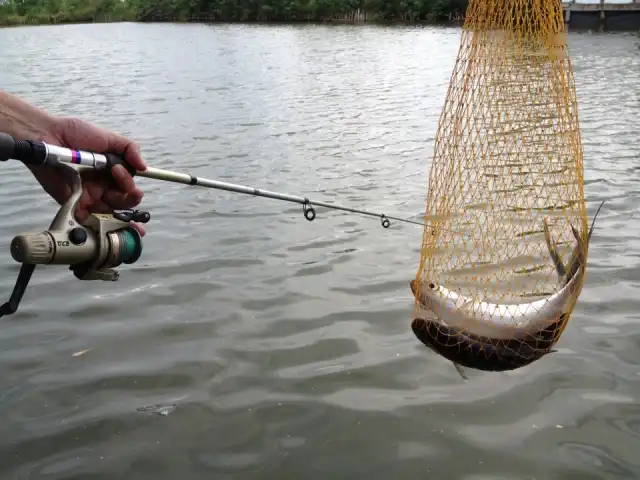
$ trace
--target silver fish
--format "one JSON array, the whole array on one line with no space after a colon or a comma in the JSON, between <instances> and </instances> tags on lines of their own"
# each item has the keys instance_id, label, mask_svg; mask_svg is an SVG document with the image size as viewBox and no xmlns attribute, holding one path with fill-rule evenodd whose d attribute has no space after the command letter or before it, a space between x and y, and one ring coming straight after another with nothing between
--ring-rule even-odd
<instances>
[{"instance_id":1,"label":"silver fish","mask_svg":"<svg viewBox=\"0 0 640 480\"><path fill-rule=\"evenodd\" d=\"M496 339L509 339L520 336L530 330L539 330L557 321L560 315L567 311L581 285L586 269L584 265L588 244L598 212L596 212L588 235L587 244L583 242L577 230L572 225L572 230L577 242L570 261L569 268L565 268L558 254L547 235L547 245L561 280L561 289L549 297L532 302L519 304L498 304L475 300L457 293L433 282L427 282L427 288L421 294L420 303L450 326L465 329L475 334Z\"/></svg>"}]
</instances>

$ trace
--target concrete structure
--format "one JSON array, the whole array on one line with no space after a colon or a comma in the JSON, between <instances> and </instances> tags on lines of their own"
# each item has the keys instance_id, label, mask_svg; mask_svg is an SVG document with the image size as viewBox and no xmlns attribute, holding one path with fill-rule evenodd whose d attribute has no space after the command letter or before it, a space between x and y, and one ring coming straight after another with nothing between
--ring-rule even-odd
<instances>
[{"instance_id":1,"label":"concrete structure","mask_svg":"<svg viewBox=\"0 0 640 480\"><path fill-rule=\"evenodd\" d=\"M600 0L600 3L580 3L572 2L563 4L564 18L569 31L574 30L615 31L627 31L640 32L640 0L634 0L629 3L604 3L604 0Z\"/></svg>"}]
</instances>

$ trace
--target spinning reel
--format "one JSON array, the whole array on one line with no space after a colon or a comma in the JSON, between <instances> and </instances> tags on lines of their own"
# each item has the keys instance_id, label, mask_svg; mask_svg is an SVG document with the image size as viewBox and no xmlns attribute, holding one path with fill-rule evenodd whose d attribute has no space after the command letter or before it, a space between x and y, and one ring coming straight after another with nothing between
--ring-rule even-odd
<instances>
[{"instance_id":1,"label":"spinning reel","mask_svg":"<svg viewBox=\"0 0 640 480\"><path fill-rule=\"evenodd\" d=\"M74 213L83 191L80 172L67 163L83 164L97 168L111 168L116 164L123 164L123 160L115 155L80 152L39 142L17 141L5 134L0 133L0 160L17 159L28 165L54 165L69 175L72 193L69 199L61 206L47 230L20 234L14 237L10 245L10 251L14 260L22 264L16 283L9 301L0 307L0 316L15 313L37 265L68 265L75 277L81 280L117 281L119 274L115 268L123 264L134 264L142 254L142 240L138 231L130 225L131 221L145 223L150 220L150 214L144 211L130 210L115 211L111 214L90 214L86 221L81 223L76 220Z\"/></svg>"}]
</instances>

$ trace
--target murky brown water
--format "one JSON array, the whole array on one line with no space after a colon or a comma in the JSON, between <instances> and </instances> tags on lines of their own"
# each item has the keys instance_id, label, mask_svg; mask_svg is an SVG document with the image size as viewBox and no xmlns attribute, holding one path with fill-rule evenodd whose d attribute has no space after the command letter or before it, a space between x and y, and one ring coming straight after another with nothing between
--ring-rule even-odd
<instances>
[{"instance_id":1,"label":"murky brown water","mask_svg":"<svg viewBox=\"0 0 640 480\"><path fill-rule=\"evenodd\" d=\"M18 314L0 320L0 475L1 479L50 478L203 479L287 478L482 479L623 479L640 477L638 396L640 392L640 288L637 202L640 152L637 118L640 90L638 38L630 35L571 34L569 39L580 99L590 216L601 199L607 199L592 240L589 277L570 325L559 344L559 352L515 373L495 374L468 371L470 381L464 384L451 364L425 350L409 330L412 300L408 284L418 266L422 228L398 223L385 231L376 219L320 210L314 223L306 222L298 205L141 179L152 218L141 262L123 269L118 284L80 283L63 267L39 268ZM458 29L422 28L120 24L0 29L0 85L54 112L81 116L139 139L149 165L415 218L423 212L435 130L460 39ZM20 231L46 227L56 210L23 167L2 164L3 186L0 195L0 291L8 299L18 268L8 252L9 240ZM177 404L166 417L137 410L148 404Z\"/></svg>"}]
</instances>

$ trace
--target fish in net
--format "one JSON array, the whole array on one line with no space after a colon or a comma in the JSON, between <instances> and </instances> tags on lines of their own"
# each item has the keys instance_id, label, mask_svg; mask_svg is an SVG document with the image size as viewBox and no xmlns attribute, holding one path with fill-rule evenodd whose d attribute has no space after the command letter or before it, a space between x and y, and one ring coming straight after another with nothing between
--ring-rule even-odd
<instances>
[{"instance_id":1,"label":"fish in net","mask_svg":"<svg viewBox=\"0 0 640 480\"><path fill-rule=\"evenodd\" d=\"M415 279L410 282L415 299L412 330L423 343L457 365L494 372L523 367L551 352L567 324L583 285L590 237L584 197L583 156L575 83L568 53L561 0L469 0L459 50L438 125L429 180L420 263Z\"/></svg>"}]
</instances>

